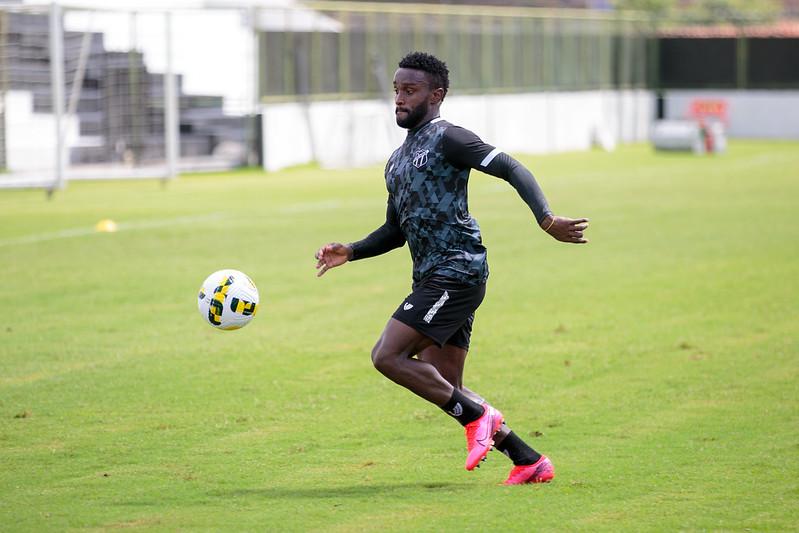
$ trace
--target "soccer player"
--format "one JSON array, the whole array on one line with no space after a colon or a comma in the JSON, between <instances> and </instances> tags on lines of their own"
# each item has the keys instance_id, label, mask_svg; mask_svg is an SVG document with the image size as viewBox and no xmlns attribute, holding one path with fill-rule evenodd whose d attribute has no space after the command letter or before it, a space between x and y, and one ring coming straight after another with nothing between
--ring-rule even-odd
<instances>
[{"instance_id":1,"label":"soccer player","mask_svg":"<svg viewBox=\"0 0 799 533\"><path fill-rule=\"evenodd\" d=\"M316 253L318 276L346 262L376 256L407 244L413 260L412 291L392 315L372 351L372 361L379 373L439 407L465 427L468 452L465 467L471 471L485 458L492 445L509 457L515 464L504 484L545 483L554 478L554 468L548 457L535 451L504 423L503 414L463 384L463 374L475 311L483 300L489 270L478 224L468 211L467 184L471 168L508 181L531 210L541 228L557 240L569 243L587 243L583 236L588 220L554 216L533 175L512 157L482 140L474 133L445 121L438 114L449 87L449 73L445 63L430 54L415 52L400 59L394 78L396 124L408 130L405 141L392 155L384 168L388 197L385 223L360 241L348 244L332 243L322 246Z\"/></svg>"}]
</instances>

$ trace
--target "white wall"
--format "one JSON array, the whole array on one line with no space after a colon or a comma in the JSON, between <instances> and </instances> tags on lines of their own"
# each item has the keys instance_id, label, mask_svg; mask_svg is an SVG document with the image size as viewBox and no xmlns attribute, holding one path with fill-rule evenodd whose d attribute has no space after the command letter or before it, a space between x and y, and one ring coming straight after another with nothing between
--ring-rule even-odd
<instances>
[{"instance_id":1,"label":"white wall","mask_svg":"<svg viewBox=\"0 0 799 533\"><path fill-rule=\"evenodd\" d=\"M751 90L705 90L701 91L691 90L674 90L664 93L665 119L679 119L687 117L691 102L697 99L706 100L722 100L727 103L729 123L726 136L734 138L761 138L799 140L799 91Z\"/></svg>"},{"instance_id":2,"label":"white wall","mask_svg":"<svg viewBox=\"0 0 799 533\"><path fill-rule=\"evenodd\" d=\"M7 148L7 165L10 172L38 171L43 170L52 171L56 166L56 123L54 114L33 113L33 94L25 91L9 91L6 95L6 126ZM64 117L62 125L66 134L65 141L68 145L77 141L78 135L78 120Z\"/></svg>"},{"instance_id":3,"label":"white wall","mask_svg":"<svg viewBox=\"0 0 799 533\"><path fill-rule=\"evenodd\" d=\"M402 141L404 133L393 121L392 110L385 101L337 101L306 104L293 103L262 106L264 168L269 171L275 171L285 167L317 161L323 166L333 168L357 167L371 165L387 157Z\"/></svg>"},{"instance_id":4,"label":"white wall","mask_svg":"<svg viewBox=\"0 0 799 533\"><path fill-rule=\"evenodd\" d=\"M539 93L487 96L448 96L442 105L441 116L452 123L471 129L485 141L507 152L537 154L584 150L600 144L611 149L617 142L628 143L646 141L654 113L654 96L650 91L595 91L560 93ZM393 103L389 101L355 101L351 102L317 102L306 104L278 104L262 106L264 166L267 171L275 171L285 167L317 161L323 167L343 168L379 164L384 162L405 137L405 130L396 126L393 113Z\"/></svg>"}]
</instances>

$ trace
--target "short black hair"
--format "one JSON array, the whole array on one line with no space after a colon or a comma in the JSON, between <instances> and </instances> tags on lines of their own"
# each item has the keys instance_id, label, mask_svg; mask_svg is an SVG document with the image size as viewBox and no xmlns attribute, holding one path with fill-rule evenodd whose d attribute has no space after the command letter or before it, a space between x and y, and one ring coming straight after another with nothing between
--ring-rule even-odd
<instances>
[{"instance_id":1,"label":"short black hair","mask_svg":"<svg viewBox=\"0 0 799 533\"><path fill-rule=\"evenodd\" d=\"M422 52L413 52L408 54L399 61L398 66L401 68L405 68L423 71L428 74L428 79L433 89L439 88L443 88L445 97L449 87L449 72L445 63L433 55Z\"/></svg>"}]
</instances>

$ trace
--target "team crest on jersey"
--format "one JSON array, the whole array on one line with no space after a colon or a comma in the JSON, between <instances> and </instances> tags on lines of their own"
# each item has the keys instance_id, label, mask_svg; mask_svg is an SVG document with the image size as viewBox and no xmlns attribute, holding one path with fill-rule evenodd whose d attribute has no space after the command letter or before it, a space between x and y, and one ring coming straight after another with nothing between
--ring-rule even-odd
<instances>
[{"instance_id":1,"label":"team crest on jersey","mask_svg":"<svg viewBox=\"0 0 799 533\"><path fill-rule=\"evenodd\" d=\"M427 164L429 149L418 149L414 154L412 163L414 167L419 168Z\"/></svg>"}]
</instances>

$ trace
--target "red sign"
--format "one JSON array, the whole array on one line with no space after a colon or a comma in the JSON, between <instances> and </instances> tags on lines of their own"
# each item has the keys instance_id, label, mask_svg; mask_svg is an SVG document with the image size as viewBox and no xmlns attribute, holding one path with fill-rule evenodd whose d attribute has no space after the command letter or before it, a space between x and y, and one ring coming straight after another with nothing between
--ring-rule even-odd
<instances>
[{"instance_id":1,"label":"red sign","mask_svg":"<svg viewBox=\"0 0 799 533\"><path fill-rule=\"evenodd\" d=\"M720 120L726 125L728 122L728 105L727 101L719 99L695 99L690 104L689 117L698 119L711 118L716 118Z\"/></svg>"}]
</instances>

